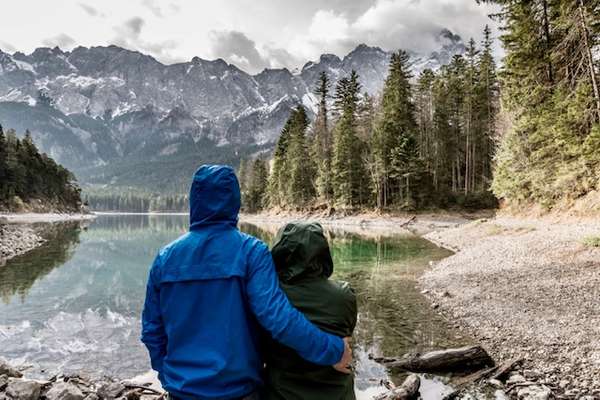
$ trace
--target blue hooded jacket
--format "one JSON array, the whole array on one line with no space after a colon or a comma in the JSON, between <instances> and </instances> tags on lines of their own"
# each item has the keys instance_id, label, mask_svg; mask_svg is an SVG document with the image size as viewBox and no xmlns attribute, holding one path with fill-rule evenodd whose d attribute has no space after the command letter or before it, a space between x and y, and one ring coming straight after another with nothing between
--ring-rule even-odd
<instances>
[{"instance_id":1,"label":"blue hooded jacket","mask_svg":"<svg viewBox=\"0 0 600 400\"><path fill-rule=\"evenodd\" d=\"M239 184L232 168L224 166L201 166L195 174L190 193L190 231L160 250L150 270L142 319L142 340L149 351L153 370L157 371L164 389L173 395L185 399L232 399L241 397L255 391L262 383L260 375L263 364L259 346L260 325L277 341L296 350L301 357L316 364L333 365L341 359L344 346L340 338L323 332L314 326L299 312L291 306L280 287L271 256L265 244L253 237L240 232L237 227L240 198Z\"/></svg>"}]
</instances>

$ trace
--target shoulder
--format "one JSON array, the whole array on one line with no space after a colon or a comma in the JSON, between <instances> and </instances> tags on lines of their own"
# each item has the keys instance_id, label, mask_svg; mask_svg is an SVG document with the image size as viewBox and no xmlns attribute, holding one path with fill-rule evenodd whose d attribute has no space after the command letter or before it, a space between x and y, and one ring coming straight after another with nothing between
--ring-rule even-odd
<instances>
[{"instance_id":1,"label":"shoulder","mask_svg":"<svg viewBox=\"0 0 600 400\"><path fill-rule=\"evenodd\" d=\"M356 302L356 297L355 293L353 289L348 282L344 281L328 280L329 284L333 286L335 291L337 292L341 299L350 302Z\"/></svg>"},{"instance_id":2,"label":"shoulder","mask_svg":"<svg viewBox=\"0 0 600 400\"><path fill-rule=\"evenodd\" d=\"M243 244L243 246L250 255L259 255L270 254L269 248L264 242L257 238L248 234L238 231L241 240Z\"/></svg>"}]
</instances>

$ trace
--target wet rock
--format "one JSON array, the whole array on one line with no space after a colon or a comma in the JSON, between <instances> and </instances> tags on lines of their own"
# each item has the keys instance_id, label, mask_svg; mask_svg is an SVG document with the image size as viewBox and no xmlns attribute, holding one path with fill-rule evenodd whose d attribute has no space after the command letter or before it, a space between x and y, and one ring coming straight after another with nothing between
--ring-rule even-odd
<instances>
[{"instance_id":1,"label":"wet rock","mask_svg":"<svg viewBox=\"0 0 600 400\"><path fill-rule=\"evenodd\" d=\"M8 377L18 378L22 377L22 373L12 367L5 361L0 359L0 375L5 375Z\"/></svg>"},{"instance_id":2,"label":"wet rock","mask_svg":"<svg viewBox=\"0 0 600 400\"><path fill-rule=\"evenodd\" d=\"M99 399L98 395L94 393L91 393L87 395L84 399L85 400L99 400Z\"/></svg>"},{"instance_id":3,"label":"wet rock","mask_svg":"<svg viewBox=\"0 0 600 400\"><path fill-rule=\"evenodd\" d=\"M4 390L8 383L8 376L6 375L0 375L0 391Z\"/></svg>"},{"instance_id":4,"label":"wet rock","mask_svg":"<svg viewBox=\"0 0 600 400\"><path fill-rule=\"evenodd\" d=\"M517 393L518 399L523 400L547 400L551 398L552 394L551 390L547 387L543 385L538 386L537 384L532 386L528 386L522 387L517 389Z\"/></svg>"},{"instance_id":5,"label":"wet rock","mask_svg":"<svg viewBox=\"0 0 600 400\"><path fill-rule=\"evenodd\" d=\"M102 399L111 400L109 399L114 399L120 396L125 390L125 386L120 383L116 382L108 382L101 385L97 391L98 396Z\"/></svg>"},{"instance_id":6,"label":"wet rock","mask_svg":"<svg viewBox=\"0 0 600 400\"><path fill-rule=\"evenodd\" d=\"M81 390L76 386L70 383L66 382L58 382L51 387L49 391L45 394L46 400L83 400L84 396Z\"/></svg>"},{"instance_id":7,"label":"wet rock","mask_svg":"<svg viewBox=\"0 0 600 400\"><path fill-rule=\"evenodd\" d=\"M17 379L13 378L10 379L6 389L6 394L9 399L20 400L35 400L39 399L41 391L41 384L37 382L32 380L22 379Z\"/></svg>"}]
</instances>

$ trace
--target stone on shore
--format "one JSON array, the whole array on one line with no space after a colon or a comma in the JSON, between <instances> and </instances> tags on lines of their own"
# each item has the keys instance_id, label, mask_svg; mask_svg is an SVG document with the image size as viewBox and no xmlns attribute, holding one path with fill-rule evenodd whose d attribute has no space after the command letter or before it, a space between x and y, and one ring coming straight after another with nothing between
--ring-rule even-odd
<instances>
[{"instance_id":1,"label":"stone on shore","mask_svg":"<svg viewBox=\"0 0 600 400\"><path fill-rule=\"evenodd\" d=\"M78 387L73 384L64 381L62 382L58 382L51 387L45 395L47 400L83 400L84 396L82 392Z\"/></svg>"},{"instance_id":2,"label":"stone on shore","mask_svg":"<svg viewBox=\"0 0 600 400\"><path fill-rule=\"evenodd\" d=\"M6 388L6 394L9 399L16 400L38 400L40 396L42 387L41 383L31 380L23 379L11 378Z\"/></svg>"}]
</instances>

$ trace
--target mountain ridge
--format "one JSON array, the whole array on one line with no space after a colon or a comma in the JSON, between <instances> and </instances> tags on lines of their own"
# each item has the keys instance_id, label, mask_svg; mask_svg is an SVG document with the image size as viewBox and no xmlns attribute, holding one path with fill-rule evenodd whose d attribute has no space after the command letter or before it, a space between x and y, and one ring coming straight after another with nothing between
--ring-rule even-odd
<instances>
[{"instance_id":1,"label":"mountain ridge","mask_svg":"<svg viewBox=\"0 0 600 400\"><path fill-rule=\"evenodd\" d=\"M29 128L42 149L75 172L84 183L108 183L124 185L141 183L120 179L118 171L107 175L105 166L128 159L135 164L141 160L162 165L169 159L191 159L194 153L205 162L235 162L243 153L271 150L292 107L303 103L311 117L316 109L316 98L312 92L320 73L326 70L333 84L353 69L357 70L364 91L376 95L383 86L391 53L378 47L361 44L341 58L332 54L322 54L318 60L306 62L297 72L285 68L264 70L252 75L222 59L210 60L194 57L190 61L166 65L149 55L115 46L76 47L71 51L64 51L59 48L38 48L29 54L0 52L0 122L21 132ZM462 39L448 31L440 33L440 49L427 56L412 54L413 71L416 75L424 68L438 69L443 60L464 51ZM145 182L148 174L141 172L140 181Z\"/></svg>"}]
</instances>

